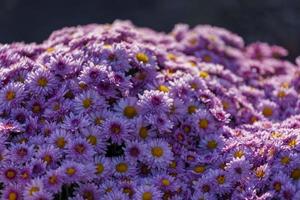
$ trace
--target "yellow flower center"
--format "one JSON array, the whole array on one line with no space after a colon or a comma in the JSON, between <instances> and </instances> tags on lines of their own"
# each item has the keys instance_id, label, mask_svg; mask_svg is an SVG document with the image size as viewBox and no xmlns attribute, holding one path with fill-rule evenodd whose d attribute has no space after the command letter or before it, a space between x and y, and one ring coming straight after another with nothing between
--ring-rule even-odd
<instances>
[{"instance_id":1,"label":"yellow flower center","mask_svg":"<svg viewBox=\"0 0 300 200\"><path fill-rule=\"evenodd\" d=\"M194 67L198 64L196 62L191 60L192 61L187 62L193 67Z\"/></svg>"},{"instance_id":2,"label":"yellow flower center","mask_svg":"<svg viewBox=\"0 0 300 200\"><path fill-rule=\"evenodd\" d=\"M34 193L40 191L40 188L35 186L34 186L30 188L29 192L30 196L33 196Z\"/></svg>"},{"instance_id":3,"label":"yellow flower center","mask_svg":"<svg viewBox=\"0 0 300 200\"><path fill-rule=\"evenodd\" d=\"M225 183L225 176L224 175L220 175L216 177L216 179L219 185L220 184L221 185Z\"/></svg>"},{"instance_id":4,"label":"yellow flower center","mask_svg":"<svg viewBox=\"0 0 300 200\"><path fill-rule=\"evenodd\" d=\"M66 169L66 173L71 176L75 174L76 173L76 169L72 167L69 167Z\"/></svg>"},{"instance_id":5,"label":"yellow flower center","mask_svg":"<svg viewBox=\"0 0 300 200\"><path fill-rule=\"evenodd\" d=\"M48 164L50 164L52 161L52 156L50 155L45 155L43 158L44 161Z\"/></svg>"},{"instance_id":6,"label":"yellow flower center","mask_svg":"<svg viewBox=\"0 0 300 200\"><path fill-rule=\"evenodd\" d=\"M144 53L137 53L136 55L136 59L141 62L146 63L148 63L149 59L147 55Z\"/></svg>"},{"instance_id":7,"label":"yellow flower center","mask_svg":"<svg viewBox=\"0 0 300 200\"><path fill-rule=\"evenodd\" d=\"M133 197L131 196L135 193L134 192L131 188L126 187L123 189L123 193L127 194L129 197Z\"/></svg>"},{"instance_id":8,"label":"yellow flower center","mask_svg":"<svg viewBox=\"0 0 300 200\"><path fill-rule=\"evenodd\" d=\"M77 146L76 144L74 148L76 152L80 154L84 153L85 149L86 149L84 145L82 144L77 144Z\"/></svg>"},{"instance_id":9,"label":"yellow flower center","mask_svg":"<svg viewBox=\"0 0 300 200\"><path fill-rule=\"evenodd\" d=\"M239 150L235 152L234 155L235 158L242 158L240 157L244 156L244 152L241 150Z\"/></svg>"},{"instance_id":10,"label":"yellow flower center","mask_svg":"<svg viewBox=\"0 0 300 200\"><path fill-rule=\"evenodd\" d=\"M289 164L290 162L290 158L287 156L283 156L280 161L283 165Z\"/></svg>"},{"instance_id":11,"label":"yellow flower center","mask_svg":"<svg viewBox=\"0 0 300 200\"><path fill-rule=\"evenodd\" d=\"M8 196L8 200L17 200L18 198L18 197L17 193L13 192L10 192Z\"/></svg>"},{"instance_id":12,"label":"yellow flower center","mask_svg":"<svg viewBox=\"0 0 300 200\"><path fill-rule=\"evenodd\" d=\"M191 114L195 113L197 109L197 107L193 105L190 105L188 108L188 113Z\"/></svg>"},{"instance_id":13,"label":"yellow flower center","mask_svg":"<svg viewBox=\"0 0 300 200\"><path fill-rule=\"evenodd\" d=\"M38 104L34 104L32 108L32 112L35 113L40 113L42 109L41 107L42 106Z\"/></svg>"},{"instance_id":14,"label":"yellow flower center","mask_svg":"<svg viewBox=\"0 0 300 200\"><path fill-rule=\"evenodd\" d=\"M121 130L121 129L120 125L116 124L113 124L111 127L111 129L112 133L116 134L120 134Z\"/></svg>"},{"instance_id":15,"label":"yellow flower center","mask_svg":"<svg viewBox=\"0 0 300 200\"><path fill-rule=\"evenodd\" d=\"M92 104L92 102L91 98L87 98L82 101L82 105L85 109L89 108Z\"/></svg>"},{"instance_id":16,"label":"yellow flower center","mask_svg":"<svg viewBox=\"0 0 300 200\"><path fill-rule=\"evenodd\" d=\"M200 77L205 79L209 77L209 76L208 72L202 71L200 71L199 74Z\"/></svg>"},{"instance_id":17,"label":"yellow flower center","mask_svg":"<svg viewBox=\"0 0 300 200\"><path fill-rule=\"evenodd\" d=\"M166 93L169 92L169 88L167 86L163 85L159 85L158 88L158 90Z\"/></svg>"},{"instance_id":18,"label":"yellow flower center","mask_svg":"<svg viewBox=\"0 0 300 200\"><path fill-rule=\"evenodd\" d=\"M172 53L168 53L167 56L169 60L176 61L176 56Z\"/></svg>"},{"instance_id":19,"label":"yellow flower center","mask_svg":"<svg viewBox=\"0 0 300 200\"><path fill-rule=\"evenodd\" d=\"M199 128L204 129L208 128L208 125L209 123L207 119L200 119L198 123L199 127Z\"/></svg>"},{"instance_id":20,"label":"yellow flower center","mask_svg":"<svg viewBox=\"0 0 300 200\"><path fill-rule=\"evenodd\" d=\"M148 129L145 127L141 127L139 131L139 135L142 139L146 139L148 136Z\"/></svg>"},{"instance_id":21,"label":"yellow flower center","mask_svg":"<svg viewBox=\"0 0 300 200\"><path fill-rule=\"evenodd\" d=\"M103 164L99 163L96 165L96 174L100 174L104 171L104 167Z\"/></svg>"},{"instance_id":22,"label":"yellow flower center","mask_svg":"<svg viewBox=\"0 0 300 200\"><path fill-rule=\"evenodd\" d=\"M281 185L283 185L279 182L275 182L273 185L273 186L275 190L275 191L279 192L281 189Z\"/></svg>"},{"instance_id":23,"label":"yellow flower center","mask_svg":"<svg viewBox=\"0 0 300 200\"><path fill-rule=\"evenodd\" d=\"M80 89L84 90L88 88L88 85L82 82L80 83L79 84Z\"/></svg>"},{"instance_id":24,"label":"yellow flower center","mask_svg":"<svg viewBox=\"0 0 300 200\"><path fill-rule=\"evenodd\" d=\"M280 98L284 98L286 95L285 91L281 90L277 93L277 97Z\"/></svg>"},{"instance_id":25,"label":"yellow flower center","mask_svg":"<svg viewBox=\"0 0 300 200\"><path fill-rule=\"evenodd\" d=\"M279 138L283 135L281 134L283 133L275 131L271 133L271 136L274 138Z\"/></svg>"},{"instance_id":26,"label":"yellow flower center","mask_svg":"<svg viewBox=\"0 0 300 200\"><path fill-rule=\"evenodd\" d=\"M228 110L230 106L230 104L226 101L222 101L222 105L224 110Z\"/></svg>"},{"instance_id":27,"label":"yellow flower center","mask_svg":"<svg viewBox=\"0 0 300 200\"><path fill-rule=\"evenodd\" d=\"M273 112L272 108L267 106L268 107L264 107L263 111L263 115L266 117L271 117L273 113Z\"/></svg>"},{"instance_id":28,"label":"yellow flower center","mask_svg":"<svg viewBox=\"0 0 300 200\"><path fill-rule=\"evenodd\" d=\"M62 106L58 103L60 102L56 102L53 106L53 110L56 111L58 111L61 107Z\"/></svg>"},{"instance_id":29,"label":"yellow flower center","mask_svg":"<svg viewBox=\"0 0 300 200\"><path fill-rule=\"evenodd\" d=\"M48 83L48 79L47 81L46 77L40 77L42 78L38 79L38 85L41 87L46 87Z\"/></svg>"},{"instance_id":30,"label":"yellow flower center","mask_svg":"<svg viewBox=\"0 0 300 200\"><path fill-rule=\"evenodd\" d=\"M215 149L216 147L217 149L218 144L215 140L211 140L207 142L207 148L209 148L211 150Z\"/></svg>"},{"instance_id":31,"label":"yellow flower center","mask_svg":"<svg viewBox=\"0 0 300 200\"><path fill-rule=\"evenodd\" d=\"M198 89L198 85L195 83L190 83L191 88L195 90Z\"/></svg>"},{"instance_id":32,"label":"yellow flower center","mask_svg":"<svg viewBox=\"0 0 300 200\"><path fill-rule=\"evenodd\" d=\"M104 47L103 48L107 49L111 49L112 47L112 45L106 44L102 46Z\"/></svg>"},{"instance_id":33,"label":"yellow flower center","mask_svg":"<svg viewBox=\"0 0 300 200\"><path fill-rule=\"evenodd\" d=\"M170 181L167 179L162 179L161 183L163 184L161 185L168 186L170 185Z\"/></svg>"},{"instance_id":34,"label":"yellow flower center","mask_svg":"<svg viewBox=\"0 0 300 200\"><path fill-rule=\"evenodd\" d=\"M295 147L297 144L297 140L295 139L291 139L288 144L290 147Z\"/></svg>"},{"instance_id":35,"label":"yellow flower center","mask_svg":"<svg viewBox=\"0 0 300 200\"><path fill-rule=\"evenodd\" d=\"M14 99L15 99L16 95L17 94L13 91L8 91L6 94L6 100L10 101Z\"/></svg>"},{"instance_id":36,"label":"yellow flower center","mask_svg":"<svg viewBox=\"0 0 300 200\"><path fill-rule=\"evenodd\" d=\"M142 196L142 200L152 200L152 193L150 192L144 192Z\"/></svg>"},{"instance_id":37,"label":"yellow flower center","mask_svg":"<svg viewBox=\"0 0 300 200\"><path fill-rule=\"evenodd\" d=\"M295 168L291 173L291 178L293 178L295 180L299 180L300 178L300 168Z\"/></svg>"},{"instance_id":38,"label":"yellow flower center","mask_svg":"<svg viewBox=\"0 0 300 200\"><path fill-rule=\"evenodd\" d=\"M30 178L29 177L29 176L28 172L25 172L21 173L21 178L26 179Z\"/></svg>"},{"instance_id":39,"label":"yellow flower center","mask_svg":"<svg viewBox=\"0 0 300 200\"><path fill-rule=\"evenodd\" d=\"M103 121L103 118L99 117L96 117L94 121L94 124L97 125L101 125Z\"/></svg>"},{"instance_id":40,"label":"yellow flower center","mask_svg":"<svg viewBox=\"0 0 300 200\"><path fill-rule=\"evenodd\" d=\"M97 143L97 137L93 135L89 135L87 138L88 142L93 145L96 145Z\"/></svg>"},{"instance_id":41,"label":"yellow flower center","mask_svg":"<svg viewBox=\"0 0 300 200\"><path fill-rule=\"evenodd\" d=\"M190 133L191 129L191 127L187 125L186 127L185 125L183 129L185 133Z\"/></svg>"},{"instance_id":42,"label":"yellow flower center","mask_svg":"<svg viewBox=\"0 0 300 200\"><path fill-rule=\"evenodd\" d=\"M60 138L57 138L56 142L56 146L60 148L64 148L64 147L66 143L65 139L62 137L58 137Z\"/></svg>"},{"instance_id":43,"label":"yellow flower center","mask_svg":"<svg viewBox=\"0 0 300 200\"><path fill-rule=\"evenodd\" d=\"M85 200L94 200L94 197L93 192L89 191L84 191L83 195L84 199Z\"/></svg>"},{"instance_id":44,"label":"yellow flower center","mask_svg":"<svg viewBox=\"0 0 300 200\"><path fill-rule=\"evenodd\" d=\"M136 116L137 115L137 111L135 107L133 106L127 106L124 108L123 115L130 119Z\"/></svg>"},{"instance_id":45,"label":"yellow flower center","mask_svg":"<svg viewBox=\"0 0 300 200\"><path fill-rule=\"evenodd\" d=\"M212 61L212 57L208 55L204 55L202 59L204 62L211 62Z\"/></svg>"},{"instance_id":46,"label":"yellow flower center","mask_svg":"<svg viewBox=\"0 0 300 200\"><path fill-rule=\"evenodd\" d=\"M203 165L198 165L194 167L193 171L196 173L200 174L204 172L205 170L205 166Z\"/></svg>"},{"instance_id":47,"label":"yellow flower center","mask_svg":"<svg viewBox=\"0 0 300 200\"><path fill-rule=\"evenodd\" d=\"M124 173L127 172L128 168L128 165L125 163L120 163L116 165L116 171L120 173Z\"/></svg>"},{"instance_id":48,"label":"yellow flower center","mask_svg":"<svg viewBox=\"0 0 300 200\"><path fill-rule=\"evenodd\" d=\"M188 41L190 45L195 46L198 44L198 39L196 38L190 38L192 39L188 39L190 40Z\"/></svg>"},{"instance_id":49,"label":"yellow flower center","mask_svg":"<svg viewBox=\"0 0 300 200\"><path fill-rule=\"evenodd\" d=\"M10 179L11 179L15 178L16 174L16 172L14 170L10 169L6 171L6 177Z\"/></svg>"},{"instance_id":50,"label":"yellow flower center","mask_svg":"<svg viewBox=\"0 0 300 200\"><path fill-rule=\"evenodd\" d=\"M159 157L163 156L163 152L164 153L162 148L160 147L152 147L151 152L153 156L158 157Z\"/></svg>"},{"instance_id":51,"label":"yellow flower center","mask_svg":"<svg viewBox=\"0 0 300 200\"><path fill-rule=\"evenodd\" d=\"M56 184L57 182L57 177L54 175L53 175L48 178L48 182L51 184Z\"/></svg>"},{"instance_id":52,"label":"yellow flower center","mask_svg":"<svg viewBox=\"0 0 300 200\"><path fill-rule=\"evenodd\" d=\"M169 165L170 168L176 168L177 165L175 161L172 161Z\"/></svg>"},{"instance_id":53,"label":"yellow flower center","mask_svg":"<svg viewBox=\"0 0 300 200\"><path fill-rule=\"evenodd\" d=\"M258 119L256 118L258 117L252 116L251 115L250 122L251 124L255 123Z\"/></svg>"},{"instance_id":54,"label":"yellow flower center","mask_svg":"<svg viewBox=\"0 0 300 200\"><path fill-rule=\"evenodd\" d=\"M257 169L255 173L256 177L261 178L263 178L265 175L265 171L262 169Z\"/></svg>"}]
</instances>

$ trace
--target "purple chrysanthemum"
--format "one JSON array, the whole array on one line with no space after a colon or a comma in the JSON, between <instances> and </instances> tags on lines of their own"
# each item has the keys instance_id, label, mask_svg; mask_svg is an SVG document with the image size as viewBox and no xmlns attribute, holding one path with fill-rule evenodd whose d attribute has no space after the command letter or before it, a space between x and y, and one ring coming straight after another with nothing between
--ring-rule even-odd
<instances>
[{"instance_id":1,"label":"purple chrysanthemum","mask_svg":"<svg viewBox=\"0 0 300 200\"><path fill-rule=\"evenodd\" d=\"M115 117L111 117L106 120L103 125L103 132L108 135L106 136L111 139L113 143L121 144L123 142L127 139L128 139L130 135L129 136L130 129L130 125L126 119L125 118Z\"/></svg>"},{"instance_id":2,"label":"purple chrysanthemum","mask_svg":"<svg viewBox=\"0 0 300 200\"><path fill-rule=\"evenodd\" d=\"M35 95L46 95L52 92L56 87L57 83L52 73L50 73L47 69L39 68L35 71L28 75L27 82L26 80L26 85L31 92Z\"/></svg>"},{"instance_id":3,"label":"purple chrysanthemum","mask_svg":"<svg viewBox=\"0 0 300 200\"><path fill-rule=\"evenodd\" d=\"M150 166L158 168L163 168L169 165L173 159L173 154L170 148L170 145L165 141L161 139L153 139L155 140L151 140L146 144L145 153L145 160L147 161Z\"/></svg>"}]
</instances>

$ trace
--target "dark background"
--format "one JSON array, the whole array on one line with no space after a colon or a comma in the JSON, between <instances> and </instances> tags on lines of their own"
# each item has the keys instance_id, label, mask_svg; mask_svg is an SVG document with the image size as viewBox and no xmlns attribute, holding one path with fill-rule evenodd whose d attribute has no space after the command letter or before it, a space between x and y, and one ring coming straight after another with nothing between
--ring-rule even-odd
<instances>
[{"instance_id":1,"label":"dark background","mask_svg":"<svg viewBox=\"0 0 300 200\"><path fill-rule=\"evenodd\" d=\"M247 43L255 41L263 41L284 46L289 50L292 58L300 54L300 0L190 0L109 0L105 1L97 0L0 0L0 43L9 43L15 41L35 42L40 42L47 38L50 33L54 30L67 26L92 23L110 23L117 19L129 19L139 26L146 26L159 31L163 31L167 32L171 30L174 24L181 22L190 24L192 26L198 24L209 24L224 27L242 36Z\"/></svg>"}]
</instances>

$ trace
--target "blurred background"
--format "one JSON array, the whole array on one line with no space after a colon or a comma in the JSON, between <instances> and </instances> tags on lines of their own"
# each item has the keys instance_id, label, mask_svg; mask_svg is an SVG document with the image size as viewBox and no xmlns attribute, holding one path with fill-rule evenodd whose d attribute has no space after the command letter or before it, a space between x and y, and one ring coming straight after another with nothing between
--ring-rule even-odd
<instances>
[{"instance_id":1,"label":"blurred background","mask_svg":"<svg viewBox=\"0 0 300 200\"><path fill-rule=\"evenodd\" d=\"M97 0L0 0L0 43L9 43L15 41L36 42L40 42L47 38L52 31L67 26L92 23L110 23L117 19L128 19L133 21L135 25L149 27L159 31L169 32L175 23L186 23L192 26L199 24L209 24L226 28L242 36L247 43L255 41L262 41L283 46L289 50L291 59L300 54L300 0L199 0L106 0L108 1Z\"/></svg>"}]
</instances>

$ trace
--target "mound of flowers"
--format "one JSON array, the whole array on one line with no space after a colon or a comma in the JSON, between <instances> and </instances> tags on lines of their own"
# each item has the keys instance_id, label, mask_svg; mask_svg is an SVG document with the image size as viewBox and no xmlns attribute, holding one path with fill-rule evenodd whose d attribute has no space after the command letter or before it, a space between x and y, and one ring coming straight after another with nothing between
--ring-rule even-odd
<instances>
[{"instance_id":1,"label":"mound of flowers","mask_svg":"<svg viewBox=\"0 0 300 200\"><path fill-rule=\"evenodd\" d=\"M176 25L170 33L159 33L147 28L139 28L126 21L116 21L112 24L82 26L66 28L53 32L49 38L40 44L13 43L0 45L0 198L7 200L49 200L53 199L88 200L211 200L218 199L249 200L280 199L295 200L300 198L300 60L293 63L286 59L287 51L282 47L261 43L245 45L242 38L224 29L205 25L190 28L183 24Z\"/></svg>"}]
</instances>

